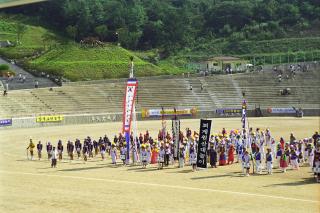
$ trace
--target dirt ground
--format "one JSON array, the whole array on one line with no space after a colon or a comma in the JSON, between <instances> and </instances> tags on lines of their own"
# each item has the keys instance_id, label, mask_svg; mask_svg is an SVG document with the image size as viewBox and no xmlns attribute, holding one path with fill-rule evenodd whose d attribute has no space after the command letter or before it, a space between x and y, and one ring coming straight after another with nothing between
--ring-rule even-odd
<instances>
[{"instance_id":1,"label":"dirt ground","mask_svg":"<svg viewBox=\"0 0 320 213\"><path fill-rule=\"evenodd\" d=\"M30 136L36 143L39 139L44 143L51 140L55 145L58 139L65 140L78 138L82 139L89 135L95 138L107 134L110 138L121 129L121 123L100 124L7 130L0 130L0 212L124 212L267 212L320 212L320 185L315 183L313 176L309 167L303 167L298 170L290 170L286 173L281 173L278 169L274 169L274 175L253 175L244 178L240 173L241 169L239 164L192 172L189 166L182 169L172 166L158 171L154 165L142 170L140 166L113 166L110 159L104 161L98 156L84 164L82 160L75 160L71 162L66 158L59 163L55 169L51 169L45 153L42 160L29 161L26 157L26 149ZM250 126L264 129L268 127L277 140L281 135L288 139L290 131L298 138L310 137L319 127L319 117L291 118L273 118L250 118ZM225 126L228 130L240 127L240 118L231 119L213 119L213 132L218 132ZM138 129L142 131L149 130L154 137L161 125L161 121L146 121L138 123ZM199 120L181 120L182 128L190 127L195 130L199 129ZM171 126L170 120L167 126Z\"/></svg>"}]
</instances>

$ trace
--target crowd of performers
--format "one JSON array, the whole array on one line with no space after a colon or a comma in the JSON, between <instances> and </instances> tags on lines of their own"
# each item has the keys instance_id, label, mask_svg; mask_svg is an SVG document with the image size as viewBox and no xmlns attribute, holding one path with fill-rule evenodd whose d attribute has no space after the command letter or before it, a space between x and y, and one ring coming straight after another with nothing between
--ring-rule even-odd
<instances>
[{"instance_id":1,"label":"crowd of performers","mask_svg":"<svg viewBox=\"0 0 320 213\"><path fill-rule=\"evenodd\" d=\"M240 163L244 176L248 176L251 167L254 173L261 174L264 170L271 175L274 167L284 172L289 168L298 170L301 166L309 166L311 167L318 182L320 182L320 136L317 131L312 137L298 140L291 132L290 140L286 142L282 137L279 141L275 140L268 128L264 131L258 128L254 131L251 127L248 132L236 130L232 130L227 132L224 127L219 134L211 135L208 146L207 153L208 164L213 168L235 163ZM199 135L197 132L186 129L186 133L180 132L178 147L175 147L171 134L159 131L157 139L152 138L147 130L144 135L141 133L135 140L131 134L130 141L131 145L130 150L131 161L135 164L140 164L145 168L150 164L157 164L159 170L167 166L177 164L181 168L187 165L192 166L192 170L196 171L197 146ZM130 162L127 158L127 148L124 136L121 133L110 140L106 135L95 140L88 136L81 142L78 138L74 142L68 141L65 147L60 139L56 147L50 142L46 142L46 150L48 159L51 160L51 166L56 168L57 160L62 160L64 151L66 152L71 162L75 158L82 159L86 162L90 158L100 155L102 160L106 160L107 155L111 157L112 164L122 163L124 166ZM32 160L35 148L37 152L39 161L41 159L43 147L41 141L35 145L31 138L28 148Z\"/></svg>"}]
</instances>

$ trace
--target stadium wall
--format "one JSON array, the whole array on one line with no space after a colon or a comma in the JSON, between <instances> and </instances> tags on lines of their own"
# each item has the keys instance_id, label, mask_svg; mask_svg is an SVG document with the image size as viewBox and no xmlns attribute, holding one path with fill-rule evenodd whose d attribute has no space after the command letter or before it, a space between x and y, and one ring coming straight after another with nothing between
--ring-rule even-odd
<instances>
[{"instance_id":1,"label":"stadium wall","mask_svg":"<svg viewBox=\"0 0 320 213\"><path fill-rule=\"evenodd\" d=\"M84 124L93 124L111 122L118 122L122 121L122 113L113 113L111 114L105 113L103 114L88 114L66 115L58 115L63 117L62 121L37 122L37 117L32 117L12 118L12 125L8 126L0 126L0 130L8 129L13 128L31 128L53 126L71 125ZM179 116L180 119L189 119L212 118L220 118L237 117L241 118L241 113L219 114L215 111L199 111L196 115L192 116ZM273 114L266 110L262 110L262 117L280 116L287 117L297 117L296 114L289 113ZM304 109L304 116L320 116L320 109ZM154 118L142 118L140 111L137 115L137 121L148 120L159 120L162 119L158 117ZM248 110L247 114L249 118L250 117L258 117L255 110ZM166 117L169 121L172 117Z\"/></svg>"}]
</instances>

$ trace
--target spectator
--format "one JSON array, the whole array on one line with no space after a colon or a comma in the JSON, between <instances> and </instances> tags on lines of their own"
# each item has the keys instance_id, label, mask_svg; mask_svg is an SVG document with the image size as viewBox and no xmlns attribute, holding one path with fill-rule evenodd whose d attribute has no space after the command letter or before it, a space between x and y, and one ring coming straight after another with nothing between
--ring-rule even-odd
<instances>
[{"instance_id":1,"label":"spectator","mask_svg":"<svg viewBox=\"0 0 320 213\"><path fill-rule=\"evenodd\" d=\"M292 79L295 79L295 76L296 74L294 70L292 73Z\"/></svg>"},{"instance_id":2,"label":"spectator","mask_svg":"<svg viewBox=\"0 0 320 213\"><path fill-rule=\"evenodd\" d=\"M191 84L189 89L192 90L193 90L193 88Z\"/></svg>"},{"instance_id":3,"label":"spectator","mask_svg":"<svg viewBox=\"0 0 320 213\"><path fill-rule=\"evenodd\" d=\"M281 95L286 96L286 95L290 95L291 93L291 89L290 88L286 88L282 90L280 90Z\"/></svg>"},{"instance_id":4,"label":"spectator","mask_svg":"<svg viewBox=\"0 0 320 213\"><path fill-rule=\"evenodd\" d=\"M8 79L8 81L11 81L12 82L14 78L13 74L12 76L11 74Z\"/></svg>"},{"instance_id":5,"label":"spectator","mask_svg":"<svg viewBox=\"0 0 320 213\"><path fill-rule=\"evenodd\" d=\"M38 88L39 87L39 83L37 79L35 82L35 88Z\"/></svg>"},{"instance_id":6,"label":"spectator","mask_svg":"<svg viewBox=\"0 0 320 213\"><path fill-rule=\"evenodd\" d=\"M274 73L275 72L277 72L277 67L275 65L273 68Z\"/></svg>"},{"instance_id":7,"label":"spectator","mask_svg":"<svg viewBox=\"0 0 320 213\"><path fill-rule=\"evenodd\" d=\"M298 64L297 67L297 71L301 71L301 67L302 68L300 64Z\"/></svg>"},{"instance_id":8,"label":"spectator","mask_svg":"<svg viewBox=\"0 0 320 213\"><path fill-rule=\"evenodd\" d=\"M299 108L297 111L297 117L303 117L303 113L304 115L302 108Z\"/></svg>"}]
</instances>

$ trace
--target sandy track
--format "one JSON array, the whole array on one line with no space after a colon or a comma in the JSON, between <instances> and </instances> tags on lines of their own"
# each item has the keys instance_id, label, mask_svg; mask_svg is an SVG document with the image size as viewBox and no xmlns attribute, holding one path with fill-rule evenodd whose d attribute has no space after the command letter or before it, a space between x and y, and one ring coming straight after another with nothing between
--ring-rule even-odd
<instances>
[{"instance_id":1,"label":"sandy track","mask_svg":"<svg viewBox=\"0 0 320 213\"><path fill-rule=\"evenodd\" d=\"M70 162L66 159L59 163L57 169L51 169L48 160L34 161L27 161L25 151L30 135L35 140L49 140L55 143L59 137L64 140L77 138L81 139L88 135L95 137L108 133L109 137L122 128L120 123L108 123L106 124L84 125L11 130L0 131L0 161L0 212L7 212L144 212L261 212L319 212L320 186L314 182L309 167L304 167L297 171L289 171L284 174L275 169L273 175L257 175L243 178L240 172L240 165L236 164L192 173L190 167L179 169L172 166L161 171L152 166L144 170L137 166L126 167L120 166L112 166L109 159L103 162L98 156L85 164L80 160ZM311 135L319 126L319 117L308 117L303 119L289 118L268 118L250 119L250 126L264 128L269 127L277 139L281 135L288 137L291 131L298 137L305 137ZM224 127L228 129L238 128L240 121L236 119L214 119L213 131L217 131ZM144 130L148 128L151 134L155 135L160 127L160 121L139 122L139 129ZM182 120L182 128L188 126L198 130L199 126L199 120Z\"/></svg>"}]
</instances>

